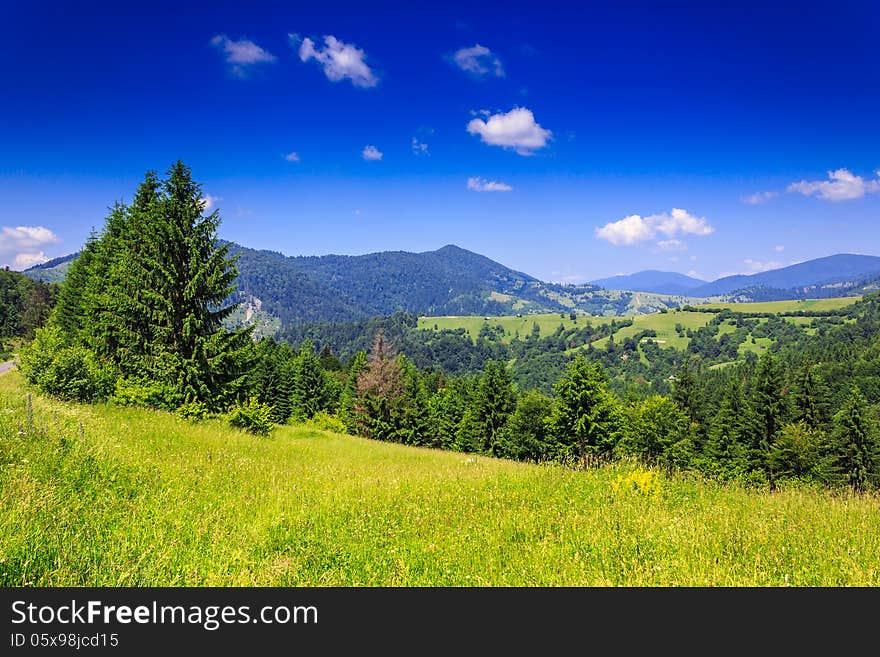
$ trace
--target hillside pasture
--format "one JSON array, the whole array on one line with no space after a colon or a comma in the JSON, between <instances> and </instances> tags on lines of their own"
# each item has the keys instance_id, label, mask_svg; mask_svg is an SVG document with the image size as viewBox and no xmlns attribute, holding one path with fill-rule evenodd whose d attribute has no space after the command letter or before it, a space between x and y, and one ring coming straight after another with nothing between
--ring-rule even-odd
<instances>
[{"instance_id":1,"label":"hillside pasture","mask_svg":"<svg viewBox=\"0 0 880 657\"><path fill-rule=\"evenodd\" d=\"M847 586L880 586L880 499L799 487L769 492L662 473L629 462L581 471L550 465L538 466L465 454L402 446L291 426L280 427L267 439L236 432L219 419L193 424L168 413L107 405L84 406L59 403L34 395L32 427L27 426L23 379L14 371L0 377L0 581L3 586Z\"/></svg>"}]
</instances>

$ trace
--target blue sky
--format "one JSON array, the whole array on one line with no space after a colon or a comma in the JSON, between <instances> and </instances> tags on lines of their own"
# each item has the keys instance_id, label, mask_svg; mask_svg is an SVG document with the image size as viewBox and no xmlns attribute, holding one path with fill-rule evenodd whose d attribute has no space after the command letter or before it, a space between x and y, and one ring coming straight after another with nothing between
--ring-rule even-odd
<instances>
[{"instance_id":1,"label":"blue sky","mask_svg":"<svg viewBox=\"0 0 880 657\"><path fill-rule=\"evenodd\" d=\"M682 3L451 3L228 3L10 2L2 9L6 28L0 50L0 263L17 268L76 250L115 200L128 200L147 169L163 171L178 157L191 166L210 203L222 213L221 237L293 255L433 250L451 242L546 280L574 282L650 268L690 273L709 280L728 273L747 273L840 252L880 254L880 67L877 63L880 3L825 2Z\"/></svg>"}]
</instances>

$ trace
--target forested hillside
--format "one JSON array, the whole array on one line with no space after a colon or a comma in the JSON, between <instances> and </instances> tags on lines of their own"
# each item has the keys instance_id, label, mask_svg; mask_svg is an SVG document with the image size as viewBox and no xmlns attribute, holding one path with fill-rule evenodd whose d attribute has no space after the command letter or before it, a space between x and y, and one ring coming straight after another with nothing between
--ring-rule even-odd
<instances>
[{"instance_id":1,"label":"forested hillside","mask_svg":"<svg viewBox=\"0 0 880 657\"><path fill-rule=\"evenodd\" d=\"M3 269L0 273L0 358L8 356L11 339L32 339L36 329L44 325L55 302L58 290L57 286L34 281L20 273Z\"/></svg>"},{"instance_id":2,"label":"forested hillside","mask_svg":"<svg viewBox=\"0 0 880 657\"><path fill-rule=\"evenodd\" d=\"M651 312L695 301L690 297L605 290L593 285L564 285L544 282L508 268L485 257L452 245L426 253L385 252L356 256L328 256L289 257L277 252L251 249L229 242L229 254L237 258L237 295L227 301L259 304L264 318L277 319L282 327L313 321L353 321L400 312L419 314L500 315L515 313L570 312L609 316ZM73 256L67 256L28 270L26 274L36 279L59 280L64 278Z\"/></svg>"}]
</instances>

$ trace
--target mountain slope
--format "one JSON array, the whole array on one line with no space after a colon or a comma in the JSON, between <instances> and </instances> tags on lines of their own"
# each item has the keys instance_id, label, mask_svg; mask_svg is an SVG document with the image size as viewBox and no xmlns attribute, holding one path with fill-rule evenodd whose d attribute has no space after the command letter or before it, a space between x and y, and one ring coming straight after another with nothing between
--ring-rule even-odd
<instances>
[{"instance_id":1,"label":"mountain slope","mask_svg":"<svg viewBox=\"0 0 880 657\"><path fill-rule=\"evenodd\" d=\"M620 275L591 281L592 284L611 290L629 290L662 294L690 294L692 290L706 284L706 281L674 272L669 272L654 270L646 270L628 275Z\"/></svg>"},{"instance_id":2,"label":"mountain slope","mask_svg":"<svg viewBox=\"0 0 880 657\"><path fill-rule=\"evenodd\" d=\"M806 296L817 298L856 293L863 286L880 277L880 257L854 254L837 254L777 269L749 275L736 275L724 277L708 283L678 273L647 270L628 275L599 279L591 282L609 290L628 290L661 294L676 294L698 297L732 296L741 301L763 301L793 299Z\"/></svg>"},{"instance_id":3,"label":"mountain slope","mask_svg":"<svg viewBox=\"0 0 880 657\"><path fill-rule=\"evenodd\" d=\"M725 277L692 290L693 295L706 297L731 293L745 288L762 287L784 290L831 285L855 280L880 272L880 257L850 254L839 254L820 258L782 268L750 275L738 275Z\"/></svg>"},{"instance_id":4,"label":"mountain slope","mask_svg":"<svg viewBox=\"0 0 880 657\"><path fill-rule=\"evenodd\" d=\"M335 255L290 257L274 251L256 250L230 243L230 252L237 257L239 295L236 300L252 305L264 323L272 324L272 318L278 318L283 325L316 321L349 321L401 311L421 315L503 315L538 312L576 313L608 316L645 313L696 301L693 297L670 298L648 293L606 290L593 285L563 285L544 282L500 264L486 257L453 245L422 253L394 251L354 256ZM26 271L29 276L61 278L73 256ZM254 312L241 315L253 317Z\"/></svg>"},{"instance_id":5,"label":"mountain slope","mask_svg":"<svg viewBox=\"0 0 880 657\"><path fill-rule=\"evenodd\" d=\"M67 270L72 262L79 254L78 252L52 259L44 263L32 266L22 272L31 279L46 282L61 282L66 276Z\"/></svg>"}]
</instances>

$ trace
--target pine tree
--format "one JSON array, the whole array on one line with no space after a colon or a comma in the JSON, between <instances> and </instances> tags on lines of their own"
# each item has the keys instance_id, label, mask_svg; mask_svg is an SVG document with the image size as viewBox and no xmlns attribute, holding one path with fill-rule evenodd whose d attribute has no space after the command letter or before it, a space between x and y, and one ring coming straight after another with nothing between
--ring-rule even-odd
<instances>
[{"instance_id":1,"label":"pine tree","mask_svg":"<svg viewBox=\"0 0 880 657\"><path fill-rule=\"evenodd\" d=\"M161 245L152 272L156 279L156 298L164 302L161 312L153 324L154 341L162 353L172 381L187 401L197 400L216 406L231 399L241 386L250 338L250 328L229 332L222 329L220 322L234 310L234 305L223 305L235 289L234 283L237 273L233 259L229 255L229 245L219 243L216 236L221 217L217 209L205 216L201 188L192 179L190 169L178 160L168 172L168 178L162 183L161 222L156 226Z\"/></svg>"},{"instance_id":2,"label":"pine tree","mask_svg":"<svg viewBox=\"0 0 880 657\"><path fill-rule=\"evenodd\" d=\"M511 379L504 364L489 360L477 388L473 406L473 414L482 435L482 441L481 451L488 454L499 456L503 451L504 430L509 415L515 410L516 400Z\"/></svg>"},{"instance_id":3,"label":"pine tree","mask_svg":"<svg viewBox=\"0 0 880 657\"><path fill-rule=\"evenodd\" d=\"M880 475L880 443L876 429L869 417L866 399L857 386L853 386L849 395L841 409L834 417L830 445L830 459L832 471L838 480L850 486L857 491L865 491L870 484L876 484Z\"/></svg>"},{"instance_id":4,"label":"pine tree","mask_svg":"<svg viewBox=\"0 0 880 657\"><path fill-rule=\"evenodd\" d=\"M752 410L744 394L739 376L732 376L725 387L719 411L712 421L704 452L704 467L710 472L723 478L733 478L746 472L749 467L749 445L755 431L754 427L756 420L753 416Z\"/></svg>"},{"instance_id":5,"label":"pine tree","mask_svg":"<svg viewBox=\"0 0 880 657\"><path fill-rule=\"evenodd\" d=\"M399 442L402 438L400 403L404 393L404 382L400 365L388 347L381 329L376 334L366 368L358 375L357 382L358 395L354 410L355 422L358 434L377 439Z\"/></svg>"},{"instance_id":6,"label":"pine tree","mask_svg":"<svg viewBox=\"0 0 880 657\"><path fill-rule=\"evenodd\" d=\"M701 424L702 420L702 401L695 374L695 367L690 359L686 359L676 373L673 389L673 398L680 408L687 413L691 422Z\"/></svg>"},{"instance_id":7,"label":"pine tree","mask_svg":"<svg viewBox=\"0 0 880 657\"><path fill-rule=\"evenodd\" d=\"M60 329L61 333L69 340L79 340L84 328L87 324L90 310L87 306L85 295L88 281L92 274L92 264L95 254L99 237L96 232L92 232L78 256L69 266L64 283L60 289L57 302L51 316L51 323Z\"/></svg>"},{"instance_id":8,"label":"pine tree","mask_svg":"<svg viewBox=\"0 0 880 657\"><path fill-rule=\"evenodd\" d=\"M161 182L155 172L148 172L130 207L119 202L111 208L102 233L91 237L70 270L51 321L71 343L89 348L100 360L110 363L125 376L165 384L184 402L201 402L214 409L224 407L237 395L243 383L243 374L251 350L250 329L228 332L220 324L235 306L224 304L233 291L237 273L227 245L217 241L220 216L217 210L205 216L201 190L186 166L177 161L169 170L167 179Z\"/></svg>"},{"instance_id":9,"label":"pine tree","mask_svg":"<svg viewBox=\"0 0 880 657\"><path fill-rule=\"evenodd\" d=\"M616 401L607 389L607 380L600 364L590 364L580 353L568 366L565 375L555 384L556 400L548 424L549 434L559 447L558 456L564 459L573 458L584 465L590 456L608 457L623 434L624 419Z\"/></svg>"},{"instance_id":10,"label":"pine tree","mask_svg":"<svg viewBox=\"0 0 880 657\"><path fill-rule=\"evenodd\" d=\"M330 396L327 380L311 340L305 339L302 344L296 362L291 399L292 415L298 421L311 419L317 412L326 410L329 406Z\"/></svg>"},{"instance_id":11,"label":"pine tree","mask_svg":"<svg viewBox=\"0 0 880 657\"><path fill-rule=\"evenodd\" d=\"M367 367L368 359L365 351L358 351L353 357L349 365L345 382L342 389L339 406L339 415L349 432L353 433L357 433L356 408L358 397L358 379L360 375Z\"/></svg>"},{"instance_id":12,"label":"pine tree","mask_svg":"<svg viewBox=\"0 0 880 657\"><path fill-rule=\"evenodd\" d=\"M547 423L552 403L550 398L536 390L528 390L518 398L516 408L509 418L507 428L506 453L500 455L519 460L538 462L548 458L551 451L548 444Z\"/></svg>"},{"instance_id":13,"label":"pine tree","mask_svg":"<svg viewBox=\"0 0 880 657\"><path fill-rule=\"evenodd\" d=\"M775 435L788 421L790 416L782 369L779 365L771 352L768 351L759 359L752 399L752 406L757 417L758 431L757 440L752 446L752 457L755 464L763 465L772 446Z\"/></svg>"},{"instance_id":14,"label":"pine tree","mask_svg":"<svg viewBox=\"0 0 880 657\"><path fill-rule=\"evenodd\" d=\"M794 387L794 403L795 411L793 419L797 422L802 422L812 429L821 429L829 422L830 392L827 386L810 362L806 362L797 375Z\"/></svg>"}]
</instances>

